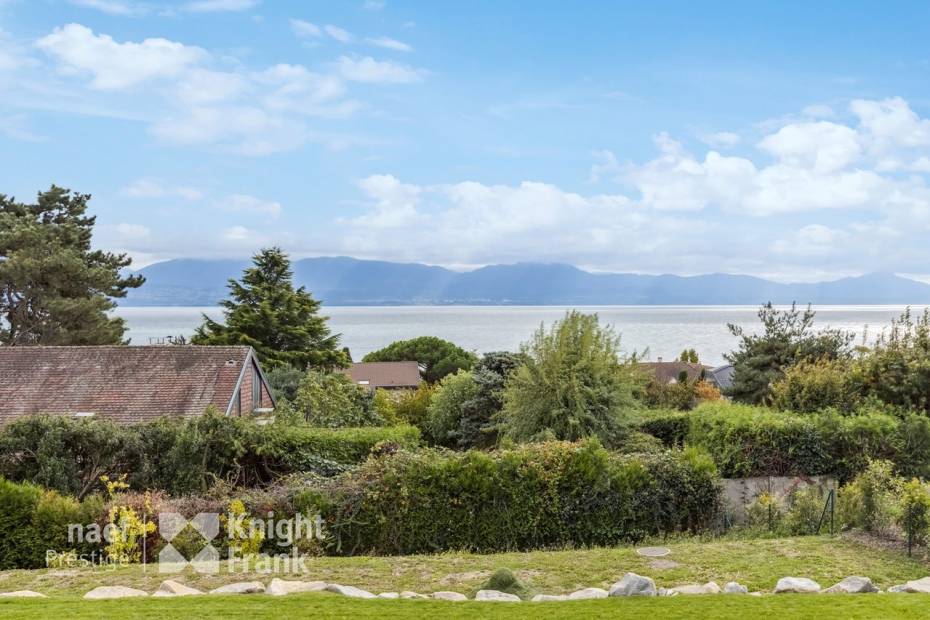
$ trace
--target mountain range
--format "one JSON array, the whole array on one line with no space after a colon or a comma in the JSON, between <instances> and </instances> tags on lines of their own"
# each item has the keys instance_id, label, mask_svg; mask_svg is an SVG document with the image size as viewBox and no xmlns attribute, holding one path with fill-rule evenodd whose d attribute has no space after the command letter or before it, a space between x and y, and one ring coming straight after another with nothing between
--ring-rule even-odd
<instances>
[{"instance_id":1,"label":"mountain range","mask_svg":"<svg viewBox=\"0 0 930 620\"><path fill-rule=\"evenodd\" d=\"M592 273L567 264L522 263L507 265L491 265L463 273L429 265L363 260L345 257L321 257L297 260L293 263L294 279L327 305L438 305L451 304L492 305L753 305L771 301L775 303L852 304L930 304L930 285L887 273L876 273L826 282L785 284L745 275L715 274L693 276ZM240 276L248 261L239 260L175 259L147 266L139 271L147 281L119 303L128 306L211 306L227 296L226 280Z\"/></svg>"}]
</instances>

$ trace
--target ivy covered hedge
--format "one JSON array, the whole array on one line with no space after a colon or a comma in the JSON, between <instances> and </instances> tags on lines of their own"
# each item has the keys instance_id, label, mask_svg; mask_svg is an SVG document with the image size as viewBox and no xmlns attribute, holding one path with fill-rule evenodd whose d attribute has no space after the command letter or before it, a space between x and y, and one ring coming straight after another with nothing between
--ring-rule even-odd
<instances>
[{"instance_id":1,"label":"ivy covered hedge","mask_svg":"<svg viewBox=\"0 0 930 620\"><path fill-rule=\"evenodd\" d=\"M852 415L842 415L834 411L799 414L758 407L728 403L707 403L690 412L659 414L641 423L642 430L656 435L669 445L685 444L706 450L714 459L723 477L741 477L775 475L832 475L847 481L866 468L869 458L890 460L903 476L925 476L930 475L930 420L924 416L912 414L899 417L878 411L864 410Z\"/></svg>"},{"instance_id":2,"label":"ivy covered hedge","mask_svg":"<svg viewBox=\"0 0 930 620\"><path fill-rule=\"evenodd\" d=\"M311 472L329 476L338 474L366 459L373 448L382 443L413 450L419 443L419 430L409 426L330 429L276 424L261 426L247 419L212 414L182 420L166 418L142 425L120 426L106 421L43 416L20 419L0 429L0 474L10 480L31 482L65 494L83 497L99 487L99 476L128 473L132 489L160 489L174 495L201 492L220 479L238 486L253 486L271 482L282 475Z\"/></svg>"},{"instance_id":3,"label":"ivy covered hedge","mask_svg":"<svg viewBox=\"0 0 930 620\"><path fill-rule=\"evenodd\" d=\"M671 451L653 455L620 455L606 451L596 440L583 443L552 442L493 452L448 453L430 450L372 459L342 478L324 495L317 496L327 523L332 554L408 554L458 550L493 552L568 546L611 545L683 530L701 531L715 519L719 502L716 468L707 456L693 451Z\"/></svg>"}]
</instances>

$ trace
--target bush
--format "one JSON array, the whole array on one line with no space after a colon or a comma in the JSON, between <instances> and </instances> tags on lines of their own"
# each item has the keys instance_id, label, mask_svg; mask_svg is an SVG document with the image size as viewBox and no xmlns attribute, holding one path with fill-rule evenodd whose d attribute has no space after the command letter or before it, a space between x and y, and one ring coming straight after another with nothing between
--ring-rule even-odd
<instances>
[{"instance_id":1,"label":"bush","mask_svg":"<svg viewBox=\"0 0 930 620\"><path fill-rule=\"evenodd\" d=\"M275 399L279 402L283 400L292 401L295 399L299 385L307 372L288 364L271 367L265 372L265 376L274 395Z\"/></svg>"},{"instance_id":2,"label":"bush","mask_svg":"<svg viewBox=\"0 0 930 620\"><path fill-rule=\"evenodd\" d=\"M930 494L926 485L919 480L913 479L902 485L901 502L901 509L898 522L908 537L908 551L910 554L912 544L922 544L926 541L930 524Z\"/></svg>"},{"instance_id":3,"label":"bush","mask_svg":"<svg viewBox=\"0 0 930 620\"><path fill-rule=\"evenodd\" d=\"M640 431L658 438L667 447L681 447L687 438L690 426L690 413L679 411L649 411L638 425Z\"/></svg>"},{"instance_id":4,"label":"bush","mask_svg":"<svg viewBox=\"0 0 930 620\"><path fill-rule=\"evenodd\" d=\"M3 535L0 539L0 570L19 568L35 568L46 567L46 551L60 552L79 547L68 542L68 525L89 523L93 521L78 501L60 495L52 491L46 491L32 484L16 484L0 477L0 527ZM93 504L99 508L99 503Z\"/></svg>"},{"instance_id":5,"label":"bush","mask_svg":"<svg viewBox=\"0 0 930 620\"><path fill-rule=\"evenodd\" d=\"M401 391L395 398L394 408L397 418L401 422L415 426L421 430L425 431L429 416L428 412L434 392L434 386L423 381L414 391L407 390Z\"/></svg>"},{"instance_id":6,"label":"bush","mask_svg":"<svg viewBox=\"0 0 930 620\"><path fill-rule=\"evenodd\" d=\"M463 405L473 399L477 394L478 389L471 372L461 370L453 375L449 375L442 379L434 393L428 410L429 418L427 426L429 433L429 438L433 443L447 447L457 447L460 435L463 413Z\"/></svg>"},{"instance_id":7,"label":"bush","mask_svg":"<svg viewBox=\"0 0 930 620\"><path fill-rule=\"evenodd\" d=\"M408 554L458 550L492 552L566 546L612 545L683 530L702 531L716 517L719 498L714 463L705 455L693 451L631 456L611 454L595 440L579 444L559 442L525 445L509 451L452 453L430 450L372 459L333 484L325 512L333 552L341 554Z\"/></svg>"},{"instance_id":8,"label":"bush","mask_svg":"<svg viewBox=\"0 0 930 620\"><path fill-rule=\"evenodd\" d=\"M838 495L838 506L841 521L845 527L861 528L880 536L890 536L893 532L893 527L900 514L900 504L899 500L901 481L893 475L893 465L890 461L874 460L869 462L862 472L850 483L840 488Z\"/></svg>"},{"instance_id":9,"label":"bush","mask_svg":"<svg viewBox=\"0 0 930 620\"><path fill-rule=\"evenodd\" d=\"M385 420L375 411L372 394L369 390L359 386L344 374L318 371L309 371L298 387L293 403L296 410L302 413L310 425L330 428L367 426L380 426L385 424Z\"/></svg>"},{"instance_id":10,"label":"bush","mask_svg":"<svg viewBox=\"0 0 930 620\"><path fill-rule=\"evenodd\" d=\"M164 418L145 424L121 427L102 420L81 420L44 416L20 419L0 429L0 475L17 482L27 481L80 497L99 488L99 478L106 474L113 476L129 472L131 488L139 490L156 489L178 494L204 491L219 479L238 486L264 485L283 475L309 472L331 477L365 460L376 445L387 444L413 450L419 443L419 430L410 426L327 429L277 422L263 427L246 418L227 417L212 412L203 416L187 419ZM100 445L94 445L93 439L100 439Z\"/></svg>"},{"instance_id":11,"label":"bush","mask_svg":"<svg viewBox=\"0 0 930 620\"><path fill-rule=\"evenodd\" d=\"M850 479L867 466L869 459L889 459L904 474L927 468L928 455L915 450L923 441L913 442L908 435L915 425L913 421L903 421L890 415L868 410L848 417L829 411L807 415L791 414L760 407L722 403L707 403L690 413L687 443L706 449L713 456L724 477L742 477L776 475L833 475L842 480Z\"/></svg>"},{"instance_id":12,"label":"bush","mask_svg":"<svg viewBox=\"0 0 930 620\"><path fill-rule=\"evenodd\" d=\"M504 568L496 571L484 582L478 588L478 590L493 590L510 594L517 596L523 600L529 600L533 595L533 591L513 574L509 569Z\"/></svg>"},{"instance_id":13,"label":"bush","mask_svg":"<svg viewBox=\"0 0 930 620\"><path fill-rule=\"evenodd\" d=\"M789 411L809 413L831 408L847 413L856 409L860 403L856 391L850 384L850 363L845 360L820 359L822 360L803 360L785 370L784 376L771 386L771 397L773 406L778 409Z\"/></svg>"}]
</instances>

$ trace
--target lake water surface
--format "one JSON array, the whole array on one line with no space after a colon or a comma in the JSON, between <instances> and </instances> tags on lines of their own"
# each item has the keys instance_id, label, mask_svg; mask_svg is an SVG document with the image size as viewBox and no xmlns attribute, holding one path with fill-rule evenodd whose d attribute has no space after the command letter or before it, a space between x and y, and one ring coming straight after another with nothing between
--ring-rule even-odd
<instances>
[{"instance_id":1,"label":"lake water surface","mask_svg":"<svg viewBox=\"0 0 930 620\"><path fill-rule=\"evenodd\" d=\"M542 322L548 324L562 317L569 308L552 306L446 306L346 307L334 306L324 308L334 332L342 334L342 343L349 348L355 360L396 340L425 335L435 335L452 341L467 349L483 352L497 350L516 350ZM622 335L622 345L627 352L649 350L651 359L676 357L682 349L695 347L704 363L715 365L723 362L723 354L735 346L736 341L727 330L727 323L741 324L748 330L758 327L757 306L597 306L576 308L585 312L596 312L603 323L612 324ZM148 344L166 336L191 335L205 313L216 319L222 319L222 312L217 307L120 307L115 313L126 319L132 344ZM830 326L855 332L859 339L866 330L873 336L904 311L905 306L823 306L817 308L816 327Z\"/></svg>"}]
</instances>

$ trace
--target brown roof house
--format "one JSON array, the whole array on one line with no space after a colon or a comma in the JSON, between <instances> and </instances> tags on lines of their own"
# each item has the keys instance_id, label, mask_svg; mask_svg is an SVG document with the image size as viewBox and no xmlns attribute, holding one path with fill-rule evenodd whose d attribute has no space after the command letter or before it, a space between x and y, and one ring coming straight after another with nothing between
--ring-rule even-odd
<instances>
[{"instance_id":1,"label":"brown roof house","mask_svg":"<svg viewBox=\"0 0 930 620\"><path fill-rule=\"evenodd\" d=\"M388 389L416 389L422 380L419 364L415 361L400 361L398 362L373 362L353 363L349 368L339 371L350 377L352 381L361 386L374 390L379 388Z\"/></svg>"},{"instance_id":2,"label":"brown roof house","mask_svg":"<svg viewBox=\"0 0 930 620\"><path fill-rule=\"evenodd\" d=\"M252 347L245 346L43 346L17 347L1 346L0 355L0 425L22 416L44 414L102 418L123 424L143 422L163 416L188 417L202 415L211 404L226 415L235 416L270 412L276 403Z\"/></svg>"},{"instance_id":3,"label":"brown roof house","mask_svg":"<svg viewBox=\"0 0 930 620\"><path fill-rule=\"evenodd\" d=\"M659 362L647 362L638 364L645 370L653 374L657 382L663 384L679 383L680 378L685 377L689 383L692 382L705 379L707 372L711 370L710 368L701 364L677 361L667 362L663 362L660 357Z\"/></svg>"}]
</instances>

